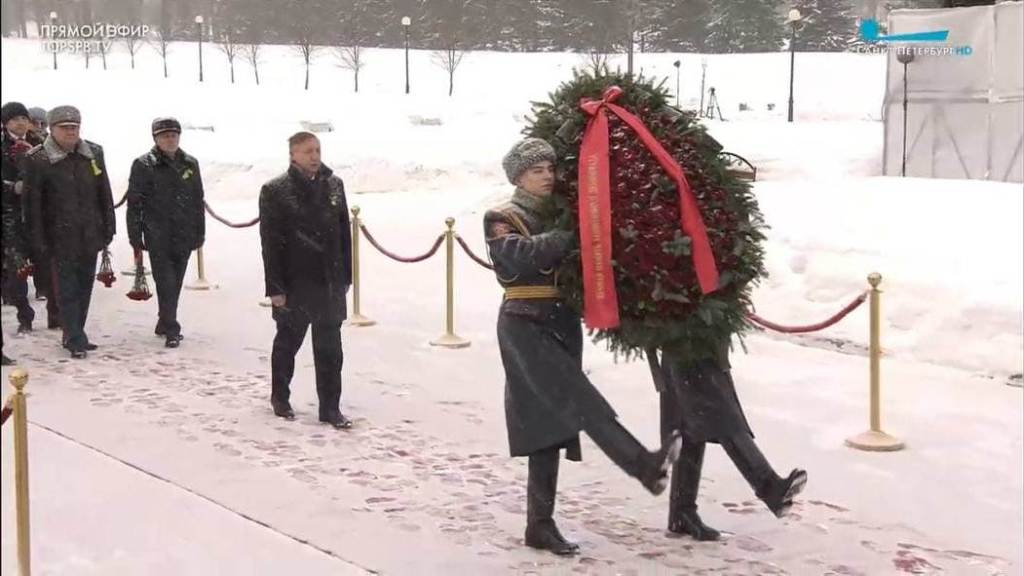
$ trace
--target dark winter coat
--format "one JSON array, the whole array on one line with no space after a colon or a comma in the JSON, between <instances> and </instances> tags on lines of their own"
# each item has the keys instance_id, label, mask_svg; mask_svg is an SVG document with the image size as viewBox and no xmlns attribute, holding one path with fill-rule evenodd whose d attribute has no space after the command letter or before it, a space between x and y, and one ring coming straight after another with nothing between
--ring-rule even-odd
<instances>
[{"instance_id":1,"label":"dark winter coat","mask_svg":"<svg viewBox=\"0 0 1024 576\"><path fill-rule=\"evenodd\" d=\"M583 334L579 315L560 299L506 299L501 303L497 329L499 346L506 376L505 395L506 422L511 456L525 456L539 450L555 446L565 447L569 459L580 460L579 433L586 417L614 416L614 411L587 378L582 369ZM573 234L562 231L544 231L543 202L525 191L517 190L510 202L487 212L484 219L486 241L498 281L503 287L524 286L550 286L556 284L556 271L561 261L575 246Z\"/></svg>"},{"instance_id":2,"label":"dark winter coat","mask_svg":"<svg viewBox=\"0 0 1024 576\"><path fill-rule=\"evenodd\" d=\"M76 259L94 256L112 241L116 228L112 195L102 148L97 144L81 139L75 150L69 153L60 148L51 136L40 146L29 152L24 163L23 196L29 207L27 218L32 247L35 254L50 254L57 259Z\"/></svg>"},{"instance_id":3,"label":"dark winter coat","mask_svg":"<svg viewBox=\"0 0 1024 576\"><path fill-rule=\"evenodd\" d=\"M312 181L305 176L293 165L288 172L264 185L260 194L260 229L267 296L286 295L288 308L299 308L306 312L314 323L340 324L347 316L346 293L352 281L351 260L351 228L343 181L324 166Z\"/></svg>"},{"instance_id":4,"label":"dark winter coat","mask_svg":"<svg viewBox=\"0 0 1024 576\"><path fill-rule=\"evenodd\" d=\"M728 344L724 343L717 358L700 361L695 365L685 363L679 358L674 357L671 352L663 353L661 359L661 393L669 398L676 409L662 412L662 430L681 429L686 436L694 441L718 442L738 434L753 435L741 406L732 378L728 356Z\"/></svg>"},{"instance_id":5,"label":"dark winter coat","mask_svg":"<svg viewBox=\"0 0 1024 576\"><path fill-rule=\"evenodd\" d=\"M198 160L179 149L172 159L155 147L151 151L135 160L132 165L127 196L127 226L130 243L134 248L152 251L184 253L192 251L202 246L205 238L204 190Z\"/></svg>"},{"instance_id":6,"label":"dark winter coat","mask_svg":"<svg viewBox=\"0 0 1024 576\"><path fill-rule=\"evenodd\" d=\"M6 130L2 130L2 177L3 181L2 200L2 206L7 234L4 238L4 246L5 252L15 251L23 257L27 256L28 246L27 230L24 224L24 206L21 194L16 193L17 182L21 179L20 172L21 163L29 150L42 143L32 132L28 133L23 141L19 141L10 135Z\"/></svg>"}]
</instances>

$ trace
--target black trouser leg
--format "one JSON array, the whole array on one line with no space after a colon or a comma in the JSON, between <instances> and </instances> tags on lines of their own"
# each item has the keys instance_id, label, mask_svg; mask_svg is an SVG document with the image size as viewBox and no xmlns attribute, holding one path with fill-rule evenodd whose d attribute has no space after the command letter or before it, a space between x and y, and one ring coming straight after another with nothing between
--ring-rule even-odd
<instances>
[{"instance_id":1,"label":"black trouser leg","mask_svg":"<svg viewBox=\"0 0 1024 576\"><path fill-rule=\"evenodd\" d=\"M59 324L59 308L56 293L54 268L52 259L48 256L44 256L35 261L35 281L36 291L46 297L47 323L48 327Z\"/></svg>"},{"instance_id":2,"label":"black trouser leg","mask_svg":"<svg viewBox=\"0 0 1024 576\"><path fill-rule=\"evenodd\" d=\"M17 317L19 324L23 325L32 323L35 315L28 298L28 282L18 277L16 270L9 270L4 273L3 281L5 282L4 290L5 295L9 303L17 308Z\"/></svg>"},{"instance_id":3,"label":"black trouser leg","mask_svg":"<svg viewBox=\"0 0 1024 576\"><path fill-rule=\"evenodd\" d=\"M312 338L317 391L319 402L319 419L327 419L340 412L340 402L342 387L341 375L343 362L343 355L340 331L340 325L315 323L312 327Z\"/></svg>"},{"instance_id":4,"label":"black trouser leg","mask_svg":"<svg viewBox=\"0 0 1024 576\"><path fill-rule=\"evenodd\" d=\"M273 313L276 324L277 330L273 345L271 360L272 382L272 401L287 402L290 396L289 386L294 373L295 357L303 342L309 325L309 321L304 314L296 310L286 310L279 308L274 308Z\"/></svg>"},{"instance_id":5,"label":"black trouser leg","mask_svg":"<svg viewBox=\"0 0 1024 576\"><path fill-rule=\"evenodd\" d=\"M162 327L166 337L176 337L181 333L181 327L177 320L177 312L180 295L190 252L182 254L170 252L150 252L150 264L157 294L159 314L158 325Z\"/></svg>"},{"instance_id":6,"label":"black trouser leg","mask_svg":"<svg viewBox=\"0 0 1024 576\"><path fill-rule=\"evenodd\" d=\"M720 442L722 446L736 467L754 490L758 497L763 498L766 491L781 480L749 434L741 433Z\"/></svg>"},{"instance_id":7,"label":"black trouser leg","mask_svg":"<svg viewBox=\"0 0 1024 576\"><path fill-rule=\"evenodd\" d=\"M57 285L57 293L65 344L70 350L84 350L89 341L84 329L88 313L96 267L96 256L75 259L59 259L55 262Z\"/></svg>"},{"instance_id":8,"label":"black trouser leg","mask_svg":"<svg viewBox=\"0 0 1024 576\"><path fill-rule=\"evenodd\" d=\"M527 495L527 518L528 526L532 526L545 521L551 521L553 517L557 487L557 482L560 459L560 450L556 447L542 450L529 455Z\"/></svg>"}]
</instances>

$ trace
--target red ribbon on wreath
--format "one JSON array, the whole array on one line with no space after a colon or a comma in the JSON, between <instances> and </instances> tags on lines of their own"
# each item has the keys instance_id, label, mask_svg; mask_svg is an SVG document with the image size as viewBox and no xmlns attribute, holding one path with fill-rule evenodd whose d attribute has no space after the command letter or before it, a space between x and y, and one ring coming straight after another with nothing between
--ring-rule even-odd
<instances>
[{"instance_id":1,"label":"red ribbon on wreath","mask_svg":"<svg viewBox=\"0 0 1024 576\"><path fill-rule=\"evenodd\" d=\"M625 109L613 103L623 92L618 86L610 86L604 92L601 100L581 99L580 106L590 118L585 130L579 156L579 222L584 291L584 320L589 328L604 329L619 327L618 302L612 265L612 250L609 143L609 135L607 111L611 111L632 129L677 186L680 202L680 220L682 229L692 240L692 257L698 282L703 293L707 294L717 290L719 275L703 221L697 203L683 170L646 127L641 120Z\"/></svg>"}]
</instances>

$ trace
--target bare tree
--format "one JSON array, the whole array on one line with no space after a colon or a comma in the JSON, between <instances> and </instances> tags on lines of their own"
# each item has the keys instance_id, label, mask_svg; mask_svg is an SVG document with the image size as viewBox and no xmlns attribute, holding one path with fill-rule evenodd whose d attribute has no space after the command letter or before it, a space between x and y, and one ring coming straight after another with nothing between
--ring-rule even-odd
<instances>
[{"instance_id":1,"label":"bare tree","mask_svg":"<svg viewBox=\"0 0 1024 576\"><path fill-rule=\"evenodd\" d=\"M359 73L365 66L365 61L363 58L363 49L358 46L347 46L335 48L335 53L339 61L339 66L352 71L354 75L354 91L358 93L359 89Z\"/></svg>"},{"instance_id":2,"label":"bare tree","mask_svg":"<svg viewBox=\"0 0 1024 576\"><path fill-rule=\"evenodd\" d=\"M305 66L305 78L304 89L309 90L310 69L311 61L321 48L313 43L309 36L302 36L295 41L295 49L303 58Z\"/></svg>"},{"instance_id":3,"label":"bare tree","mask_svg":"<svg viewBox=\"0 0 1024 576\"><path fill-rule=\"evenodd\" d=\"M219 49L225 54L229 63L231 83L234 84L235 82L234 61L239 52L240 46L235 40L233 35L230 31L222 34L220 43L218 45Z\"/></svg>"},{"instance_id":4,"label":"bare tree","mask_svg":"<svg viewBox=\"0 0 1024 576\"><path fill-rule=\"evenodd\" d=\"M600 75L607 72L609 60L609 54L599 51L589 51L584 58L586 63L585 67L593 72L594 75Z\"/></svg>"},{"instance_id":5,"label":"bare tree","mask_svg":"<svg viewBox=\"0 0 1024 576\"><path fill-rule=\"evenodd\" d=\"M167 56L171 46L172 34L169 29L162 28L154 31L150 42L153 47L161 56L163 63L164 78L168 78Z\"/></svg>"},{"instance_id":6,"label":"bare tree","mask_svg":"<svg viewBox=\"0 0 1024 576\"><path fill-rule=\"evenodd\" d=\"M359 92L359 73L366 66L364 46L372 45L379 30L384 27L384 16L380 13L378 0L347 0L344 14L339 20L336 27L330 27L330 37L337 33L336 37L340 42L340 46L334 50L339 62L340 67L351 70L354 76L354 91Z\"/></svg>"},{"instance_id":7,"label":"bare tree","mask_svg":"<svg viewBox=\"0 0 1024 576\"><path fill-rule=\"evenodd\" d=\"M449 74L449 96L452 96L454 88L454 75L465 54L453 45L453 46L434 52L432 56L434 63L443 68Z\"/></svg>"},{"instance_id":8,"label":"bare tree","mask_svg":"<svg viewBox=\"0 0 1024 576\"><path fill-rule=\"evenodd\" d=\"M135 69L135 56L138 52L141 45L142 39L137 36L131 35L127 35L123 37L123 41L130 55L131 69Z\"/></svg>"},{"instance_id":9,"label":"bare tree","mask_svg":"<svg viewBox=\"0 0 1024 576\"><path fill-rule=\"evenodd\" d=\"M240 51L243 57L249 62L253 69L256 85L260 85L259 68L259 64L261 60L261 44L257 43L250 43L239 46Z\"/></svg>"},{"instance_id":10,"label":"bare tree","mask_svg":"<svg viewBox=\"0 0 1024 576\"><path fill-rule=\"evenodd\" d=\"M483 32L479 27L475 28L471 25L486 16L485 3L478 0L433 0L425 5L426 15L433 24L432 31L432 43L435 50L431 59L447 72L449 77L449 97L454 93L454 76L464 56L463 48L474 45L474 41Z\"/></svg>"}]
</instances>

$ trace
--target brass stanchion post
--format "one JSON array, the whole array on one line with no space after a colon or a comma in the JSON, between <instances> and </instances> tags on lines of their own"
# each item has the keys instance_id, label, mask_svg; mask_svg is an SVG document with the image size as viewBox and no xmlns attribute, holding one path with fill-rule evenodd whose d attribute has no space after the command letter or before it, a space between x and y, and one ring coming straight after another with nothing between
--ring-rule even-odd
<instances>
[{"instance_id":1,"label":"brass stanchion post","mask_svg":"<svg viewBox=\"0 0 1024 576\"><path fill-rule=\"evenodd\" d=\"M28 373L19 367L10 374L10 382L15 391L13 399L15 470L17 545L19 572L21 576L31 575L30 558L30 526L28 470L27 406L24 388L28 380Z\"/></svg>"},{"instance_id":2,"label":"brass stanchion post","mask_svg":"<svg viewBox=\"0 0 1024 576\"><path fill-rule=\"evenodd\" d=\"M871 290L869 298L870 314L870 430L845 440L847 445L854 448L867 451L896 451L904 448L904 443L892 436L882 431L880 420L880 366L881 352L880 335L881 327L880 298L881 292L878 287L882 279L881 274L873 273L868 276L868 281L871 286Z\"/></svg>"},{"instance_id":3,"label":"brass stanchion post","mask_svg":"<svg viewBox=\"0 0 1024 576\"><path fill-rule=\"evenodd\" d=\"M346 321L346 324L357 327L373 326L376 322L361 314L361 309L360 262L360 237L361 233L360 208L354 205L351 209L352 216L351 223L352 253L352 290L353 312Z\"/></svg>"},{"instance_id":4,"label":"brass stanchion post","mask_svg":"<svg viewBox=\"0 0 1024 576\"><path fill-rule=\"evenodd\" d=\"M203 248L199 247L196 251L197 261L197 280L194 282L186 285L186 289L200 291L206 291L216 289L217 286L208 282L205 276L205 264L203 252Z\"/></svg>"},{"instance_id":5,"label":"brass stanchion post","mask_svg":"<svg viewBox=\"0 0 1024 576\"><path fill-rule=\"evenodd\" d=\"M454 229L455 219L450 217L445 220L448 229L445 233L447 264L446 293L446 332L429 344L448 348L464 348L470 346L470 341L457 336L454 332Z\"/></svg>"}]
</instances>

